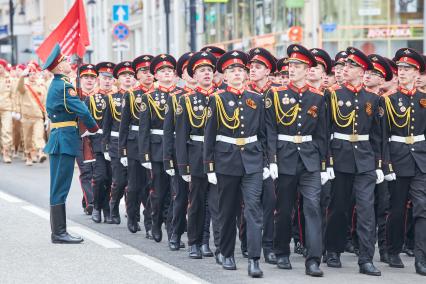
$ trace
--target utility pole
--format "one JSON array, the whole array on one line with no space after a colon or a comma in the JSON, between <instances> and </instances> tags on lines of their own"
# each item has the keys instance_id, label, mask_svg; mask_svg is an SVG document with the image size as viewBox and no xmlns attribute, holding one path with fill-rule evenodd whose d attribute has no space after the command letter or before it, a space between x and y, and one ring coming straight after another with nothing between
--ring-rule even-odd
<instances>
[{"instance_id":1,"label":"utility pole","mask_svg":"<svg viewBox=\"0 0 426 284\"><path fill-rule=\"evenodd\" d=\"M196 0L190 0L189 11L190 9L190 50L193 52L197 50L196 45Z\"/></svg>"},{"instance_id":2,"label":"utility pole","mask_svg":"<svg viewBox=\"0 0 426 284\"><path fill-rule=\"evenodd\" d=\"M14 65L16 64L16 58L15 53L16 51L14 33L14 15L15 11L14 7L13 2L12 0L9 0L9 14L10 36L11 54L11 64Z\"/></svg>"},{"instance_id":3,"label":"utility pole","mask_svg":"<svg viewBox=\"0 0 426 284\"><path fill-rule=\"evenodd\" d=\"M170 5L170 0L164 0L164 5L166 21L166 44L167 52L169 55L170 51L170 30L169 23Z\"/></svg>"}]
</instances>

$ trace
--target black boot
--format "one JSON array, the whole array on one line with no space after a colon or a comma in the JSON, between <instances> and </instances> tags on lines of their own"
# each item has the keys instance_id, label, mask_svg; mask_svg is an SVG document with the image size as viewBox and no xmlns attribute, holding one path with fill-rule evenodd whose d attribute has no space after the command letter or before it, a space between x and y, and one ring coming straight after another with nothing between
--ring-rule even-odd
<instances>
[{"instance_id":1,"label":"black boot","mask_svg":"<svg viewBox=\"0 0 426 284\"><path fill-rule=\"evenodd\" d=\"M263 271L260 269L259 264L259 260L257 259L249 259L248 262L248 275L254 278L258 278L263 277Z\"/></svg>"},{"instance_id":2,"label":"black boot","mask_svg":"<svg viewBox=\"0 0 426 284\"><path fill-rule=\"evenodd\" d=\"M223 263L224 256L219 252L220 253L218 253L215 255L215 259L217 264L222 265Z\"/></svg>"},{"instance_id":3,"label":"black boot","mask_svg":"<svg viewBox=\"0 0 426 284\"><path fill-rule=\"evenodd\" d=\"M305 271L306 275L312 276L315 277L322 277L323 275L323 271L319 268L319 264L315 261L311 261L313 260L309 261L308 261L305 266Z\"/></svg>"},{"instance_id":4,"label":"black boot","mask_svg":"<svg viewBox=\"0 0 426 284\"><path fill-rule=\"evenodd\" d=\"M138 223L136 221L134 217L132 217L128 216L127 221L127 226L128 230L132 233L136 233L138 230Z\"/></svg>"},{"instance_id":5,"label":"black boot","mask_svg":"<svg viewBox=\"0 0 426 284\"><path fill-rule=\"evenodd\" d=\"M231 257L223 257L222 262L222 267L226 270L236 270L236 265L235 261L234 256L229 256Z\"/></svg>"},{"instance_id":6,"label":"black boot","mask_svg":"<svg viewBox=\"0 0 426 284\"><path fill-rule=\"evenodd\" d=\"M265 262L271 264L277 264L277 259L274 253L272 252L267 252L267 254L266 252L264 256L265 258Z\"/></svg>"},{"instance_id":7,"label":"black boot","mask_svg":"<svg viewBox=\"0 0 426 284\"><path fill-rule=\"evenodd\" d=\"M111 223L109 224L120 224L121 222L120 214L119 213L119 200L111 200L110 203L110 209Z\"/></svg>"},{"instance_id":8,"label":"black boot","mask_svg":"<svg viewBox=\"0 0 426 284\"><path fill-rule=\"evenodd\" d=\"M84 211L86 215L92 215L93 210L94 208L93 204L89 203L85 208Z\"/></svg>"},{"instance_id":9,"label":"black boot","mask_svg":"<svg viewBox=\"0 0 426 284\"><path fill-rule=\"evenodd\" d=\"M426 261L417 261L416 259L415 264L416 273L421 275L426 276Z\"/></svg>"},{"instance_id":10,"label":"black boot","mask_svg":"<svg viewBox=\"0 0 426 284\"><path fill-rule=\"evenodd\" d=\"M202 251L200 249L199 245L194 244L194 245L189 246L189 257L192 259L202 259Z\"/></svg>"},{"instance_id":11,"label":"black boot","mask_svg":"<svg viewBox=\"0 0 426 284\"><path fill-rule=\"evenodd\" d=\"M103 210L104 219L104 223L106 223L111 224L112 222L111 216L110 214L110 210L109 208L107 209L103 209L102 212Z\"/></svg>"},{"instance_id":12,"label":"black boot","mask_svg":"<svg viewBox=\"0 0 426 284\"><path fill-rule=\"evenodd\" d=\"M362 274L364 274L372 276L381 276L381 271L376 268L372 262L367 262L369 263L366 263L359 265L359 272Z\"/></svg>"},{"instance_id":13,"label":"black boot","mask_svg":"<svg viewBox=\"0 0 426 284\"><path fill-rule=\"evenodd\" d=\"M283 255L281 256L277 256L277 267L281 269L285 269L288 270L292 269L292 267L291 263L289 259L289 256Z\"/></svg>"},{"instance_id":14,"label":"black boot","mask_svg":"<svg viewBox=\"0 0 426 284\"><path fill-rule=\"evenodd\" d=\"M162 238L162 233L161 226L158 225L153 222L152 229L152 233L153 239L157 242L161 242Z\"/></svg>"},{"instance_id":15,"label":"black boot","mask_svg":"<svg viewBox=\"0 0 426 284\"><path fill-rule=\"evenodd\" d=\"M337 268L341 268L342 266L340 259L340 254L333 252L327 252L327 265L328 267Z\"/></svg>"},{"instance_id":16,"label":"black boot","mask_svg":"<svg viewBox=\"0 0 426 284\"><path fill-rule=\"evenodd\" d=\"M92 216L93 217L91 217L94 222L96 223L100 223L101 221L101 211L97 209L93 209Z\"/></svg>"},{"instance_id":17,"label":"black boot","mask_svg":"<svg viewBox=\"0 0 426 284\"><path fill-rule=\"evenodd\" d=\"M61 204L59 205L55 205L50 207L51 213L50 211L51 231L52 229L51 239L52 243L74 244L83 242L83 239L80 237L75 237L70 235L66 230L66 215L65 204Z\"/></svg>"},{"instance_id":18,"label":"black boot","mask_svg":"<svg viewBox=\"0 0 426 284\"><path fill-rule=\"evenodd\" d=\"M380 259L380 261L385 263L389 263L389 256L387 252L385 251L379 251Z\"/></svg>"},{"instance_id":19,"label":"black boot","mask_svg":"<svg viewBox=\"0 0 426 284\"><path fill-rule=\"evenodd\" d=\"M201 247L201 252L203 257L213 257L214 255L209 246L209 244L203 244Z\"/></svg>"},{"instance_id":20,"label":"black boot","mask_svg":"<svg viewBox=\"0 0 426 284\"><path fill-rule=\"evenodd\" d=\"M178 235L176 234L172 234L172 235L169 242L169 246L170 250L175 251L176 251L180 249L180 239Z\"/></svg>"},{"instance_id":21,"label":"black boot","mask_svg":"<svg viewBox=\"0 0 426 284\"><path fill-rule=\"evenodd\" d=\"M400 254L393 254L395 255L389 254L388 258L389 262L388 262L390 267L397 268L404 268L404 265L399 255Z\"/></svg>"}]
</instances>

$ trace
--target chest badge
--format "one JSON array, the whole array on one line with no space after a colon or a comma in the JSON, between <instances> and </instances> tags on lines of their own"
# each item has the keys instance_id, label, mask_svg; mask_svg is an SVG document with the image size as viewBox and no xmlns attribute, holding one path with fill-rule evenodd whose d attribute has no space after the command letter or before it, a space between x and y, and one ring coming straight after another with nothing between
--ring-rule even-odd
<instances>
[{"instance_id":1,"label":"chest badge","mask_svg":"<svg viewBox=\"0 0 426 284\"><path fill-rule=\"evenodd\" d=\"M248 106L253 109L256 109L257 107L256 102L255 104L254 100L250 99L247 99L246 102L247 106Z\"/></svg>"}]
</instances>

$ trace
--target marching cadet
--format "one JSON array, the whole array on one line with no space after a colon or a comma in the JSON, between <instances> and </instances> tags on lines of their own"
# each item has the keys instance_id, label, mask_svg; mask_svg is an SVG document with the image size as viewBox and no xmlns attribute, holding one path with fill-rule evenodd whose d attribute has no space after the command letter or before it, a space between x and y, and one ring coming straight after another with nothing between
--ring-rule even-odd
<instances>
[{"instance_id":1,"label":"marching cadet","mask_svg":"<svg viewBox=\"0 0 426 284\"><path fill-rule=\"evenodd\" d=\"M382 83L381 92L384 93L396 90L398 87L398 68L395 62L394 61L389 59L390 58L385 58L392 71L393 75L392 80L388 81L385 81L383 85Z\"/></svg>"},{"instance_id":2,"label":"marching cadet","mask_svg":"<svg viewBox=\"0 0 426 284\"><path fill-rule=\"evenodd\" d=\"M278 179L277 194L277 204L275 218L274 251L276 255L278 268L285 269L293 269L289 259L290 251L291 229L291 215L298 190L303 197L306 225L306 245L308 249L305 266L307 275L314 276L322 276L323 272L319 268L321 256L322 244L320 203L321 184L327 183L328 177L325 166L327 143L327 137L325 107L325 101L320 91L306 84L306 77L310 67L315 67L317 62L313 54L302 45L290 45L287 50L289 58L289 85L271 89L267 94L265 101L268 144L268 158L270 162L271 178Z\"/></svg>"},{"instance_id":3,"label":"marching cadet","mask_svg":"<svg viewBox=\"0 0 426 284\"><path fill-rule=\"evenodd\" d=\"M143 203L144 209L143 213L146 238L153 239L150 232L152 224L150 206L148 200L150 183L148 170L141 165L139 157L138 143L139 119L143 94L153 90L153 78L149 71L149 67L153 56L149 55L143 55L136 58L132 63L132 67L140 84L137 88L130 89L124 96L119 133L119 148L122 166L127 167L128 179L127 194L126 198L127 220L127 226L130 232L135 233L141 230L139 225L140 211L140 204Z\"/></svg>"},{"instance_id":4,"label":"marching cadet","mask_svg":"<svg viewBox=\"0 0 426 284\"><path fill-rule=\"evenodd\" d=\"M99 129L86 106L80 100L74 87L69 81L67 76L71 71L71 67L65 56L61 54L59 44L56 44L49 56L44 64L43 69L49 69L54 75L54 77L48 91L46 103L46 108L48 116L51 121L51 126L52 130L47 144L44 151L49 154L50 166L50 216L52 234L51 239L53 243L81 243L84 239L68 234L66 228L66 213L65 204L72 180L74 169L75 158L79 152L79 148L80 138L78 132L76 119L77 117L82 120L87 129L81 136L94 135Z\"/></svg>"},{"instance_id":5,"label":"marching cadet","mask_svg":"<svg viewBox=\"0 0 426 284\"><path fill-rule=\"evenodd\" d=\"M236 217L240 203L241 193L245 205L244 210L247 226L248 264L248 274L252 277L262 277L263 273L259 266L262 238L262 206L261 202L262 186L262 180L269 177L265 152L266 142L264 122L264 105L262 95L244 89L244 85L247 75L245 68L248 61L247 55L242 51L233 50L222 55L217 63L218 72L223 73L228 85L226 90L219 91L210 98L204 140L203 159L209 182L218 186L219 202L219 216L221 228L220 233L220 252L223 256L222 261L222 268L235 271L236 267L234 256L236 229Z\"/></svg>"},{"instance_id":6,"label":"marching cadet","mask_svg":"<svg viewBox=\"0 0 426 284\"><path fill-rule=\"evenodd\" d=\"M335 62L332 58L331 60L331 71L327 74L326 75L323 79L323 87L326 89L336 84L337 82L335 76Z\"/></svg>"},{"instance_id":7,"label":"marching cadet","mask_svg":"<svg viewBox=\"0 0 426 284\"><path fill-rule=\"evenodd\" d=\"M174 79L175 75L176 61L171 55L165 54L160 54L152 59L150 67L150 71L154 76L157 81L158 85L152 92L145 93L142 98L139 125L139 149L140 161L143 167L152 171L152 188L150 192L150 197L152 214L152 236L156 242L161 242L162 238L162 231L161 226L163 222L163 212L165 209L165 202L170 193L170 178L169 174L165 172L165 166L163 162L163 124L167 111L174 111L174 109L169 109L167 102L172 93L177 90ZM172 159L171 161L169 173L173 172L174 165Z\"/></svg>"},{"instance_id":8,"label":"marching cadet","mask_svg":"<svg viewBox=\"0 0 426 284\"><path fill-rule=\"evenodd\" d=\"M45 145L44 136L44 122L46 111L45 107L46 91L43 87L38 84L37 79L39 74L37 68L31 63L21 74L17 86L17 90L20 95L19 101L20 103L21 121L22 125L24 145L24 151L26 159L26 165L30 167L33 163L31 153L34 152L34 147L38 155L38 161L41 163L46 160L46 155L42 152Z\"/></svg>"},{"instance_id":9,"label":"marching cadet","mask_svg":"<svg viewBox=\"0 0 426 284\"><path fill-rule=\"evenodd\" d=\"M216 185L209 183L203 167L203 153L204 131L207 113L207 108L210 96L214 93L213 78L217 59L212 53L205 51L201 51L192 55L187 66L187 71L188 75L196 80L197 86L194 91L180 97L179 104L176 110L176 156L179 173L184 181L190 182L190 187L188 199L188 229L187 229L189 252L189 257L195 259L200 259L204 256L213 256L210 250L208 243L204 243L204 227L207 211L209 207L205 205L209 190ZM217 218L213 218L213 226L219 226L216 223ZM218 238L215 238L215 244L218 244Z\"/></svg>"},{"instance_id":10,"label":"marching cadet","mask_svg":"<svg viewBox=\"0 0 426 284\"><path fill-rule=\"evenodd\" d=\"M183 90L178 89L170 94L167 100L167 110L164 122L163 151L164 170L171 176L171 202L168 213L172 216L170 229L169 248L172 250L180 250L181 236L184 232L186 227L186 216L188 204L188 183L181 178L176 164L175 129L175 124L176 120L175 113L180 97L186 93L193 92L196 86L196 81L188 75L187 69L188 63L193 54L192 52L185 53L177 60L176 71L177 76L183 79L185 83Z\"/></svg>"},{"instance_id":11,"label":"marching cadet","mask_svg":"<svg viewBox=\"0 0 426 284\"><path fill-rule=\"evenodd\" d=\"M264 97L269 90L273 87L278 87L279 85L273 83L269 79L269 74L274 73L276 69L276 61L274 57L270 52L263 48L255 48L249 51L249 76L250 82L247 89L260 94ZM263 204L263 228L262 245L264 257L266 262L272 264L276 264L276 258L273 252L274 218L274 213L276 200L275 195L275 186L271 177L269 177L263 181L262 206ZM243 241L247 241L246 236L246 230L240 231L240 236L244 235Z\"/></svg>"},{"instance_id":12,"label":"marching cadet","mask_svg":"<svg viewBox=\"0 0 426 284\"><path fill-rule=\"evenodd\" d=\"M344 72L344 68L346 60L346 59L348 55L346 51L341 51L337 53L335 57L335 77L338 85L339 84L340 85L344 83L345 79L343 74Z\"/></svg>"},{"instance_id":13,"label":"marching cadet","mask_svg":"<svg viewBox=\"0 0 426 284\"><path fill-rule=\"evenodd\" d=\"M289 79L288 66L288 59L289 58L285 57L280 59L276 62L278 72L281 74L281 85L285 86L289 84L290 83Z\"/></svg>"},{"instance_id":14,"label":"marching cadet","mask_svg":"<svg viewBox=\"0 0 426 284\"><path fill-rule=\"evenodd\" d=\"M327 262L328 267L341 268L340 254L344 251L346 242L346 226L348 222L348 210L353 192L356 202L357 214L357 226L356 230L359 240L359 257L358 262L361 273L380 277L381 273L373 264L375 237L374 206L374 192L375 184L381 183L384 178L382 168L382 146L381 127L379 113L379 96L364 89L362 85L362 81L365 71L373 69L373 65L367 56L356 48L350 47L346 50L348 54L344 68L344 77L345 83L331 88L327 93L328 104L330 108L330 126L333 139L330 144L331 154L335 176L332 186L332 198L328 210L328 216L326 238Z\"/></svg>"},{"instance_id":15,"label":"marching cadet","mask_svg":"<svg viewBox=\"0 0 426 284\"><path fill-rule=\"evenodd\" d=\"M77 156L76 162L79 168L80 173L79 177L83 195L82 206L83 204L84 211L87 215L91 215L93 210L93 190L92 186L93 168L93 161L84 161L83 154ZM81 88L81 100L84 101L88 97L94 95L96 89L96 85L97 73L94 65L90 64L84 64L79 67L79 73ZM82 142L80 150L82 154L83 152L83 144Z\"/></svg>"},{"instance_id":16,"label":"marching cadet","mask_svg":"<svg viewBox=\"0 0 426 284\"><path fill-rule=\"evenodd\" d=\"M110 161L106 160L104 154L102 146L102 133L90 137L93 152L95 156L95 160L93 163L93 175L92 179L93 197L93 203L94 207L91 218L96 223L102 222L101 211L103 211L104 219L104 223L111 223L111 220L109 204L109 199L111 183L111 166ZM91 96L86 97L85 102L89 109L93 117L97 123L98 127L102 128L105 114L107 107L107 96L112 94L112 88L114 81L113 74L112 74L115 64L111 62L101 62L94 67L98 75L98 87L95 93Z\"/></svg>"},{"instance_id":17,"label":"marching cadet","mask_svg":"<svg viewBox=\"0 0 426 284\"><path fill-rule=\"evenodd\" d=\"M421 73L425 72L425 63L421 55L411 48L402 48L397 51L394 59L397 64L399 85L397 90L384 97L385 107L382 113L385 122L385 136L390 142L385 144L385 161L389 161L388 170L395 180L389 183L390 195L390 213L387 219L386 232L390 266L400 268L405 267L399 256L404 240L404 211L407 200L409 197L413 205L413 216L415 224L415 244L414 251L416 272L421 275L426 275L426 189L425 185L426 177L426 155L424 151L426 147L425 137L426 125L426 94L415 88L415 80Z\"/></svg>"},{"instance_id":18,"label":"marching cadet","mask_svg":"<svg viewBox=\"0 0 426 284\"><path fill-rule=\"evenodd\" d=\"M227 86L225 82L222 74L216 70L214 76L213 84L215 89L226 89L226 85ZM225 50L219 47L213 46L205 46L199 51L206 51L211 53L215 56L217 60L226 52Z\"/></svg>"},{"instance_id":19,"label":"marching cadet","mask_svg":"<svg viewBox=\"0 0 426 284\"><path fill-rule=\"evenodd\" d=\"M12 112L14 112L13 106L12 87L12 83L10 78L6 71L8 63L5 59L0 59L0 123L1 141L3 160L4 163L10 163L12 162L10 154L12 143Z\"/></svg>"},{"instance_id":20,"label":"marching cadet","mask_svg":"<svg viewBox=\"0 0 426 284\"><path fill-rule=\"evenodd\" d=\"M119 88L117 92L106 96L106 102L107 106L104 117L103 124L103 134L102 141L105 160L111 161L112 177L110 205L111 224L120 224L121 220L119 210L120 201L124 194L127 186L127 169L123 164L119 149L119 130L120 126L122 105L124 101L125 94L133 87L133 79L135 74L130 61L125 61L116 65L113 70L113 77L119 81Z\"/></svg>"}]
</instances>

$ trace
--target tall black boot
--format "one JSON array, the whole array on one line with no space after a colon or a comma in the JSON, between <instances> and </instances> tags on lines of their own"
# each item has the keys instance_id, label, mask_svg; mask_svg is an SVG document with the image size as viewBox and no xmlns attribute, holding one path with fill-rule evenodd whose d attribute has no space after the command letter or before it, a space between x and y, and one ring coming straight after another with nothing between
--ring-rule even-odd
<instances>
[{"instance_id":1,"label":"tall black boot","mask_svg":"<svg viewBox=\"0 0 426 284\"><path fill-rule=\"evenodd\" d=\"M69 234L66 230L66 215L65 204L51 206L50 218L51 220L51 231L52 229L51 239L52 243L60 243L71 244L80 243L84 240L80 237L75 237Z\"/></svg>"},{"instance_id":2,"label":"tall black boot","mask_svg":"<svg viewBox=\"0 0 426 284\"><path fill-rule=\"evenodd\" d=\"M120 200L115 200L111 199L110 204L110 210L111 222L107 222L110 224L120 224L121 222L121 220L119 212L119 204Z\"/></svg>"}]
</instances>

